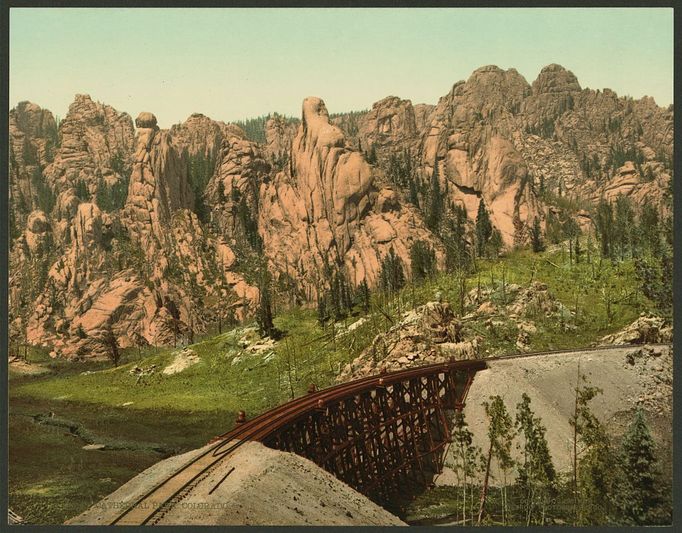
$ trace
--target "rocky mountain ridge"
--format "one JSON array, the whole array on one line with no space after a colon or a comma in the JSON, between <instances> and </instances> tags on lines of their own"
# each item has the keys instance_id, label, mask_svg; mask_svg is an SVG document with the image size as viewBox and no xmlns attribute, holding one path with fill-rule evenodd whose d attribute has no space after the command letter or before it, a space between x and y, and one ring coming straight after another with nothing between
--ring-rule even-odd
<instances>
[{"instance_id":1,"label":"rocky mountain ridge","mask_svg":"<svg viewBox=\"0 0 682 533\"><path fill-rule=\"evenodd\" d=\"M392 96L379 101L367 112L330 117L321 98L304 99L300 125L274 115L265 123L265 145L252 141L239 127L196 114L167 130L159 129L153 113L141 113L136 119L79 94L59 125L50 112L25 101L10 112L10 318L13 343L49 346L53 355L74 358L103 357L113 346L165 345L191 338L212 323L252 317L265 284L272 286L278 300L298 305L315 302L340 272L351 286L377 286L384 258L393 250L410 276L410 248L420 240L433 250L439 267L444 263L445 247L428 217L430 195L442 196L446 206L460 205L472 224L482 199L506 247L525 244L531 225L566 203L578 206L570 213L589 229L591 207L600 199L626 195L637 203L650 202L665 208L664 198L672 180L672 107L663 110L650 98L635 100L607 91L583 90L573 74L558 65L549 65L531 85L518 72L487 65L475 71L468 80L459 82L435 105L417 104Z\"/></svg>"}]
</instances>

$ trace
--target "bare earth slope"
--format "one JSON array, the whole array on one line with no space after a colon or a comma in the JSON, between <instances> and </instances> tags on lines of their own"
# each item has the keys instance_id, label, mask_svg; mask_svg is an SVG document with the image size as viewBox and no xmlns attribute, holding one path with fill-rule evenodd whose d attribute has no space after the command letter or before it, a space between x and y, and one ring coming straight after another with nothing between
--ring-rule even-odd
<instances>
[{"instance_id":1,"label":"bare earth slope","mask_svg":"<svg viewBox=\"0 0 682 533\"><path fill-rule=\"evenodd\" d=\"M467 398L464 412L470 430L474 434L473 442L484 450L488 449L487 421L482 403L492 395L501 395L512 418L524 392L531 397L531 407L547 429L546 436L553 461L558 471L567 471L571 468L572 432L569 422L574 406L574 394L579 364L581 373L585 374L589 385L603 388L603 394L597 396L590 404L592 410L610 429L610 434L621 436L632 418L632 410L641 405L644 410L655 441L659 446L659 458L664 468L671 468L672 452L672 349L656 345L649 350L634 346L630 348L606 348L602 351L551 355L491 362L489 369L477 373ZM456 484L456 476L447 467L436 483L442 485ZM630 353L636 354L630 359L634 364L627 362ZM518 450L513 450L518 459Z\"/></svg>"},{"instance_id":2,"label":"bare earth slope","mask_svg":"<svg viewBox=\"0 0 682 533\"><path fill-rule=\"evenodd\" d=\"M270 449L255 441L243 445L193 488L181 503L162 516L154 525L362 525L406 525L396 517L372 502L310 461L296 455ZM205 448L159 462L139 475L88 510L67 522L73 525L102 525L110 523L121 511L156 484L201 453ZM209 495L209 493L234 466L234 471Z\"/></svg>"}]
</instances>

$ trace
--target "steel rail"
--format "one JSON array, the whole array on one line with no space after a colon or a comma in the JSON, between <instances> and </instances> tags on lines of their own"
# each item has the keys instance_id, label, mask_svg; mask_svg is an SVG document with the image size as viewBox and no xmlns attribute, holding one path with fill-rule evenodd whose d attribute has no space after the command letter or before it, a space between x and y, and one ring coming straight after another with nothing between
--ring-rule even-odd
<instances>
[{"instance_id":1,"label":"steel rail","mask_svg":"<svg viewBox=\"0 0 682 533\"><path fill-rule=\"evenodd\" d=\"M551 350L539 352L521 352L513 354L500 356L485 357L480 360L487 361L495 361L533 357L548 355L559 355L569 353L604 351L618 349L636 349L637 347L648 346L670 346L672 343L643 343L639 344L625 344L598 346L587 347L578 349L574 348L561 349L557 350Z\"/></svg>"}]
</instances>

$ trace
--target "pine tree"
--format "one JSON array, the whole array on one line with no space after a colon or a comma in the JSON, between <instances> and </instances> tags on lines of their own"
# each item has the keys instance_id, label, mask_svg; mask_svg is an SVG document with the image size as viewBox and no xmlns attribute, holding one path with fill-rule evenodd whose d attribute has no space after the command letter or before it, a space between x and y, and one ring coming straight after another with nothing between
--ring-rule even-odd
<instances>
[{"instance_id":1,"label":"pine tree","mask_svg":"<svg viewBox=\"0 0 682 533\"><path fill-rule=\"evenodd\" d=\"M663 315L669 318L672 316L673 302L673 233L672 216L661 223L658 212L655 207L645 203L642 209L638 234L640 238L638 245L639 255L635 260L635 273L644 295L652 301Z\"/></svg>"},{"instance_id":2,"label":"pine tree","mask_svg":"<svg viewBox=\"0 0 682 533\"><path fill-rule=\"evenodd\" d=\"M484 480L479 507L478 524L482 521L486 503L488 490L492 458L496 458L501 468L505 471L513 465L510 452L513 435L513 424L500 395L490 396L491 402L482 402L489 422L488 431L489 447L487 455Z\"/></svg>"},{"instance_id":3,"label":"pine tree","mask_svg":"<svg viewBox=\"0 0 682 533\"><path fill-rule=\"evenodd\" d=\"M446 221L446 229L444 237L444 242L446 250L446 270L450 272L469 269L471 260L470 256L469 247L466 236L467 215L466 210L463 206L458 205L454 205L451 211L451 215Z\"/></svg>"},{"instance_id":4,"label":"pine tree","mask_svg":"<svg viewBox=\"0 0 682 533\"><path fill-rule=\"evenodd\" d=\"M260 296L256 313L256 319L260 335L264 337L268 337L276 339L279 335L279 331L275 328L273 320L272 305L270 287L270 275L266 272L259 277L261 277L259 287Z\"/></svg>"},{"instance_id":5,"label":"pine tree","mask_svg":"<svg viewBox=\"0 0 682 533\"><path fill-rule=\"evenodd\" d=\"M90 194L87 187L86 183L82 180L77 180L75 188L75 195L81 200L85 202L90 200Z\"/></svg>"},{"instance_id":6,"label":"pine tree","mask_svg":"<svg viewBox=\"0 0 682 533\"><path fill-rule=\"evenodd\" d=\"M514 229L513 238L513 246L516 248L523 246L527 239L526 225L522 222L519 215L515 214L512 221Z\"/></svg>"},{"instance_id":7,"label":"pine tree","mask_svg":"<svg viewBox=\"0 0 682 533\"><path fill-rule=\"evenodd\" d=\"M434 168L431 179L430 198L428 214L426 221L427 227L434 233L438 234L444 210L444 200L440 184L438 161L434 161Z\"/></svg>"},{"instance_id":8,"label":"pine tree","mask_svg":"<svg viewBox=\"0 0 682 533\"><path fill-rule=\"evenodd\" d=\"M367 162L371 164L376 164L378 160L377 157L376 148L375 144L372 144L372 145L367 156Z\"/></svg>"},{"instance_id":9,"label":"pine tree","mask_svg":"<svg viewBox=\"0 0 682 533\"><path fill-rule=\"evenodd\" d=\"M318 319L318 323L323 327L329 319L329 314L327 309L327 305L326 296L320 295L317 302Z\"/></svg>"},{"instance_id":10,"label":"pine tree","mask_svg":"<svg viewBox=\"0 0 682 533\"><path fill-rule=\"evenodd\" d=\"M577 264L579 264L583 253L583 251L580 244L580 238L577 236L575 240L574 252L576 265Z\"/></svg>"},{"instance_id":11,"label":"pine tree","mask_svg":"<svg viewBox=\"0 0 682 533\"><path fill-rule=\"evenodd\" d=\"M405 285L405 277L402 262L396 254L392 246L382 262L382 268L380 276L380 286L382 290L392 294L400 290Z\"/></svg>"},{"instance_id":12,"label":"pine tree","mask_svg":"<svg viewBox=\"0 0 682 533\"><path fill-rule=\"evenodd\" d=\"M466 525L468 514L473 524L473 502L472 498L474 489L475 477L479 471L481 460L481 451L479 447L473 445L473 433L469 430L463 411L455 411L453 432L452 435L453 444L455 449L455 471L462 488L462 507L461 505L463 523ZM467 505L469 505L469 513L467 513Z\"/></svg>"},{"instance_id":13,"label":"pine tree","mask_svg":"<svg viewBox=\"0 0 682 533\"><path fill-rule=\"evenodd\" d=\"M412 178L410 178L409 187L409 202L419 208L420 206L418 191L416 181Z\"/></svg>"},{"instance_id":14,"label":"pine tree","mask_svg":"<svg viewBox=\"0 0 682 533\"><path fill-rule=\"evenodd\" d=\"M535 416L530 406L530 397L524 392L521 403L517 404L516 425L519 432L523 437L523 460L518 469L518 484L522 490L524 501L525 520L527 527L533 523L544 525L545 510L549 499L556 489L556 473L545 436L546 430L542 424L540 418Z\"/></svg>"},{"instance_id":15,"label":"pine tree","mask_svg":"<svg viewBox=\"0 0 682 533\"><path fill-rule=\"evenodd\" d=\"M612 205L602 198L597 207L595 219L595 227L601 246L601 254L603 258L611 258L613 255L613 231L614 227L613 212Z\"/></svg>"},{"instance_id":16,"label":"pine tree","mask_svg":"<svg viewBox=\"0 0 682 533\"><path fill-rule=\"evenodd\" d=\"M194 211L202 222L208 221L210 217L210 211L204 200L204 192L214 170L214 161L212 157L203 153L198 153L189 158L188 178L189 184L192 189L194 197Z\"/></svg>"},{"instance_id":17,"label":"pine tree","mask_svg":"<svg viewBox=\"0 0 682 533\"><path fill-rule=\"evenodd\" d=\"M648 250L651 254L656 255L660 252L661 248L660 228L659 227L660 223L658 211L655 206L649 203L645 203L642 208L642 211L640 217L640 229L644 248Z\"/></svg>"},{"instance_id":18,"label":"pine tree","mask_svg":"<svg viewBox=\"0 0 682 533\"><path fill-rule=\"evenodd\" d=\"M434 250L425 242L420 240L415 242L410 249L410 254L412 277L414 281L420 281L428 279L434 275L436 270L436 259Z\"/></svg>"},{"instance_id":19,"label":"pine tree","mask_svg":"<svg viewBox=\"0 0 682 533\"><path fill-rule=\"evenodd\" d=\"M660 489L660 478L654 444L642 410L638 407L635 417L626 434L620 447L619 454L620 475L615 487L614 496L615 504L623 521L628 524L637 525L649 525L656 524L660 518L663 502L662 493Z\"/></svg>"},{"instance_id":20,"label":"pine tree","mask_svg":"<svg viewBox=\"0 0 682 533\"><path fill-rule=\"evenodd\" d=\"M630 200L626 197L619 195L616 199L614 224L613 233L614 243L617 247L621 261L624 260L627 254L632 252L632 238L634 223L634 211Z\"/></svg>"},{"instance_id":21,"label":"pine tree","mask_svg":"<svg viewBox=\"0 0 682 533\"><path fill-rule=\"evenodd\" d=\"M493 228L493 230L487 247L489 251L489 255L492 257L498 257L502 249L504 244L503 239L501 233L497 228Z\"/></svg>"},{"instance_id":22,"label":"pine tree","mask_svg":"<svg viewBox=\"0 0 682 533\"><path fill-rule=\"evenodd\" d=\"M563 212L563 217L562 230L563 236L568 238L569 242L569 261L571 265L573 264L574 246L578 247L577 241L580 234L580 227L571 214Z\"/></svg>"},{"instance_id":23,"label":"pine tree","mask_svg":"<svg viewBox=\"0 0 682 533\"><path fill-rule=\"evenodd\" d=\"M531 232L531 237L532 249L534 253L538 253L544 251L545 249L539 218L535 218L533 224Z\"/></svg>"},{"instance_id":24,"label":"pine tree","mask_svg":"<svg viewBox=\"0 0 682 533\"><path fill-rule=\"evenodd\" d=\"M478 255L479 257L483 257L486 250L486 247L493 233L493 227L483 198L481 198L479 203L476 222L476 239Z\"/></svg>"},{"instance_id":25,"label":"pine tree","mask_svg":"<svg viewBox=\"0 0 682 533\"><path fill-rule=\"evenodd\" d=\"M112 362L115 367L118 367L120 360L121 355L119 349L118 343L116 337L113 332L110 324L107 324L102 339L102 341L109 350L109 358Z\"/></svg>"},{"instance_id":26,"label":"pine tree","mask_svg":"<svg viewBox=\"0 0 682 533\"><path fill-rule=\"evenodd\" d=\"M357 294L360 304L364 312L368 314L370 307L370 292L368 284L366 279L363 279L361 283L358 285Z\"/></svg>"},{"instance_id":27,"label":"pine tree","mask_svg":"<svg viewBox=\"0 0 682 533\"><path fill-rule=\"evenodd\" d=\"M329 288L328 297L324 298L327 312L336 321L343 319L352 311L353 300L350 287L342 271L338 270L331 276L330 290Z\"/></svg>"},{"instance_id":28,"label":"pine tree","mask_svg":"<svg viewBox=\"0 0 682 533\"><path fill-rule=\"evenodd\" d=\"M95 198L95 202L102 211L111 212L120 209L125 205L125 201L127 197L128 185L128 181L124 179L119 180L111 186L108 185L104 179L99 177Z\"/></svg>"},{"instance_id":29,"label":"pine tree","mask_svg":"<svg viewBox=\"0 0 682 533\"><path fill-rule=\"evenodd\" d=\"M342 306L340 298L339 281L336 273L331 276L330 290L329 289L327 306L330 316L335 322L342 318Z\"/></svg>"},{"instance_id":30,"label":"pine tree","mask_svg":"<svg viewBox=\"0 0 682 533\"><path fill-rule=\"evenodd\" d=\"M168 311L171 318L173 330L174 337L173 338L173 343L174 349L177 345L177 341L180 330L181 322L180 317L181 319L180 311L174 301L168 299L165 304L165 306Z\"/></svg>"},{"instance_id":31,"label":"pine tree","mask_svg":"<svg viewBox=\"0 0 682 533\"><path fill-rule=\"evenodd\" d=\"M597 396L602 393L602 389L587 385L585 376L578 369L578 376L575 392L575 407L569 423L573 430L573 481L575 525L598 524L604 523L609 512L610 503L608 489L611 483L612 465L612 456L610 444L606 431L600 420L592 412L588 404Z\"/></svg>"},{"instance_id":32,"label":"pine tree","mask_svg":"<svg viewBox=\"0 0 682 533\"><path fill-rule=\"evenodd\" d=\"M246 199L247 198L242 195L237 206L237 216L244 234L248 242L254 251L258 253L262 253L262 239L258 231L257 214L252 214ZM237 190L235 187L233 191Z\"/></svg>"}]
</instances>

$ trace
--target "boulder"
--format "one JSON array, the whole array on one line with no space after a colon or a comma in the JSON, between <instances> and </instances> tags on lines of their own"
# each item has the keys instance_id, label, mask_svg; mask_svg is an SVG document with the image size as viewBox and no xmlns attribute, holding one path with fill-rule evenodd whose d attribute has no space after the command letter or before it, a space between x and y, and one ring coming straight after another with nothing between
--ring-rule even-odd
<instances>
[{"instance_id":1,"label":"boulder","mask_svg":"<svg viewBox=\"0 0 682 533\"><path fill-rule=\"evenodd\" d=\"M141 112L135 120L135 126L138 128L155 128L157 125L157 119L153 113L147 112Z\"/></svg>"}]
</instances>

